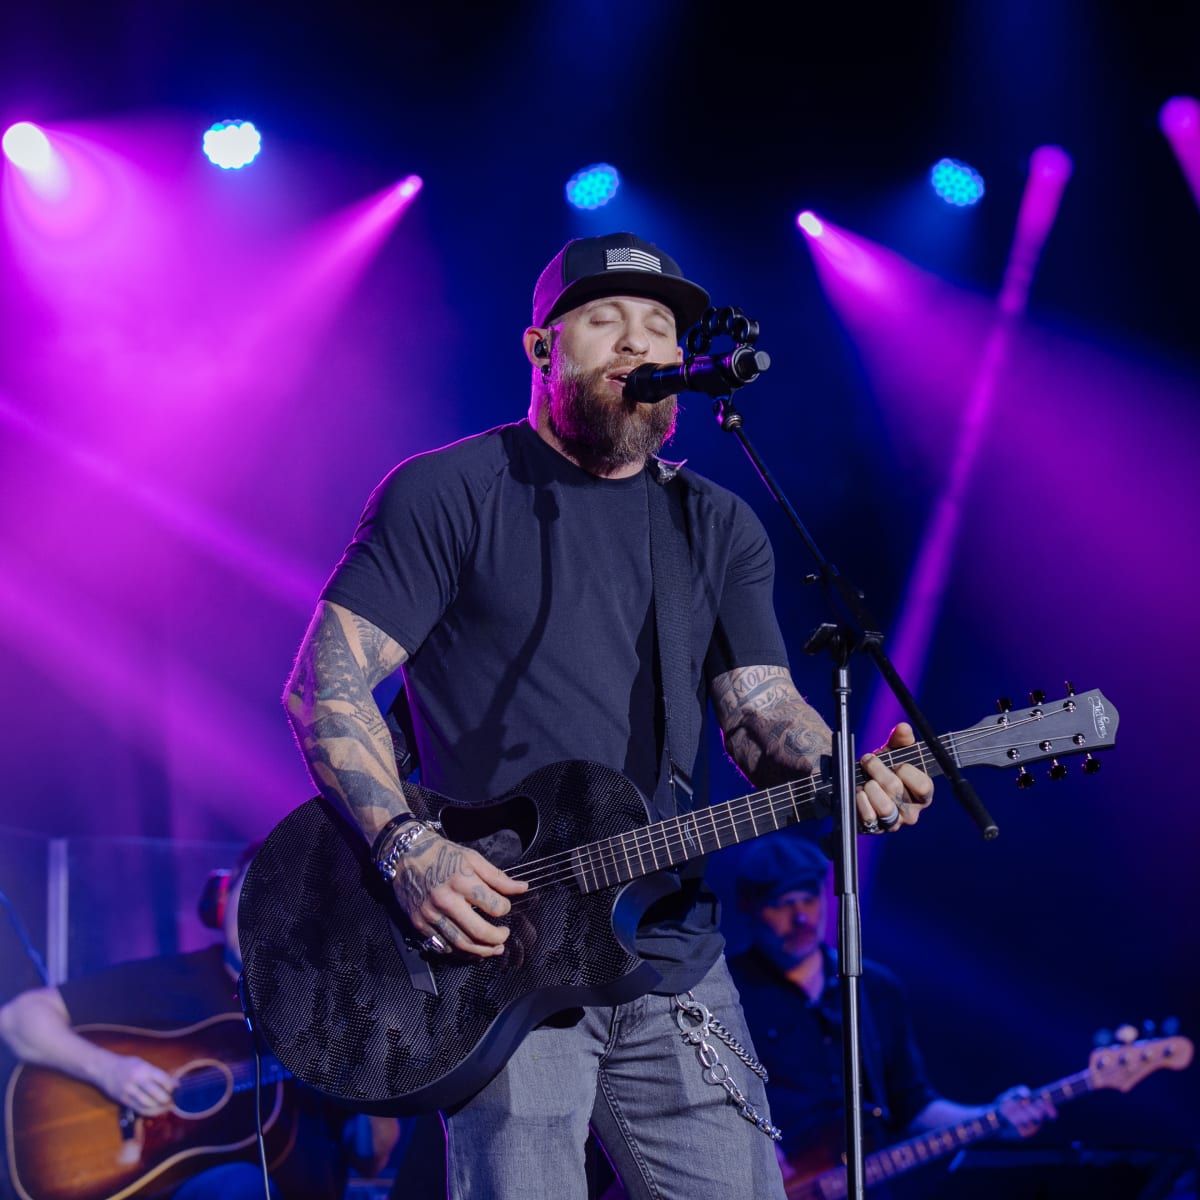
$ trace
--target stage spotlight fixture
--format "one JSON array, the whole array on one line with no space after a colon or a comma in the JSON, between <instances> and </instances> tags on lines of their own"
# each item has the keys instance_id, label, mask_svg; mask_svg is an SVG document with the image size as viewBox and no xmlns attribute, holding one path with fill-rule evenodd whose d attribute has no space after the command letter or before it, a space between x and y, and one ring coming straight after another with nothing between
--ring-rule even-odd
<instances>
[{"instance_id":1,"label":"stage spotlight fixture","mask_svg":"<svg viewBox=\"0 0 1200 1200\"><path fill-rule=\"evenodd\" d=\"M936 194L947 203L957 207L973 206L984 196L985 188L982 176L966 163L950 158L942 158L931 170L930 180Z\"/></svg>"},{"instance_id":2,"label":"stage spotlight fixture","mask_svg":"<svg viewBox=\"0 0 1200 1200\"><path fill-rule=\"evenodd\" d=\"M620 186L620 177L616 168L606 163L597 163L580 170L567 182L565 190L567 200L573 207L583 210L593 210L604 206L614 198Z\"/></svg>"},{"instance_id":3,"label":"stage spotlight fixture","mask_svg":"<svg viewBox=\"0 0 1200 1200\"><path fill-rule=\"evenodd\" d=\"M252 121L227 120L215 123L203 136L203 151L212 163L224 169L238 169L250 163L260 153L262 138Z\"/></svg>"},{"instance_id":4,"label":"stage spotlight fixture","mask_svg":"<svg viewBox=\"0 0 1200 1200\"><path fill-rule=\"evenodd\" d=\"M53 150L44 132L36 125L23 121L12 125L5 132L1 143L6 157L19 169L32 172L44 171L51 163L53 156Z\"/></svg>"},{"instance_id":5,"label":"stage spotlight fixture","mask_svg":"<svg viewBox=\"0 0 1200 1200\"><path fill-rule=\"evenodd\" d=\"M1170 139L1197 139L1200 135L1200 100L1194 97L1178 96L1170 99L1163 104L1159 114L1160 128Z\"/></svg>"},{"instance_id":6,"label":"stage spotlight fixture","mask_svg":"<svg viewBox=\"0 0 1200 1200\"><path fill-rule=\"evenodd\" d=\"M797 215L796 222L798 227L809 236L815 238L820 238L824 232L824 227L821 221L813 212L806 210Z\"/></svg>"}]
</instances>

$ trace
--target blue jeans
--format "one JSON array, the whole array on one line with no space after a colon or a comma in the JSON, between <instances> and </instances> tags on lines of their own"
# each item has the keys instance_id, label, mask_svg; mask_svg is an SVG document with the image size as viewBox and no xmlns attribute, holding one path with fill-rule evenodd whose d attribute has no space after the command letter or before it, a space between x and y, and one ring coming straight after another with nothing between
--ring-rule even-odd
<instances>
[{"instance_id":1,"label":"blue jeans","mask_svg":"<svg viewBox=\"0 0 1200 1200\"><path fill-rule=\"evenodd\" d=\"M542 1026L530 1033L499 1075L460 1108L444 1115L450 1195L455 1200L586 1200L584 1149L589 1122L633 1200L726 1200L730 1197L785 1200L773 1141L738 1113L722 1087L705 1082L695 1047L683 1042L671 997L650 995L620 1006L585 1008L581 1019L569 1028ZM721 956L692 993L754 1054L734 985ZM762 1083L723 1042L714 1039L722 1064L761 1114L768 1111Z\"/></svg>"},{"instance_id":2,"label":"blue jeans","mask_svg":"<svg viewBox=\"0 0 1200 1200\"><path fill-rule=\"evenodd\" d=\"M261 1169L257 1164L238 1162L210 1168L193 1177L173 1194L173 1200L263 1200L264 1190ZM270 1195L278 1197L273 1181Z\"/></svg>"}]
</instances>

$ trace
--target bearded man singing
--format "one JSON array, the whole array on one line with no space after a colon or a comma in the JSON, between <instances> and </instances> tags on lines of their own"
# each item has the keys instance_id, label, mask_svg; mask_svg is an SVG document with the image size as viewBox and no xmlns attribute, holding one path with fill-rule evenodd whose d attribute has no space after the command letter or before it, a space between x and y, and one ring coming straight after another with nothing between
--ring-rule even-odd
<instances>
[{"instance_id":1,"label":"bearded man singing","mask_svg":"<svg viewBox=\"0 0 1200 1200\"><path fill-rule=\"evenodd\" d=\"M404 821L376 837L408 809L387 729L371 689L402 667L423 785L462 801L496 797L538 768L562 759L591 760L618 769L638 786L656 820L674 813L658 665L647 495L661 483L679 489L691 563L691 730L711 697L730 757L758 787L811 773L830 746L830 730L794 687L772 603L773 557L764 529L743 501L709 481L654 457L674 430L675 400L642 406L624 399L624 376L641 364L679 361L679 337L706 309L709 297L661 249L626 232L569 242L540 274L522 344L533 369L529 417L406 461L378 487L317 608L286 691L287 710L316 785L348 814L394 874L395 894L430 952L502 956L510 930L495 921L527 887L472 850ZM652 991L620 1006L575 1009L531 1031L492 1082L444 1116L450 1192L456 1198L585 1198L584 1148L590 1124L632 1198L783 1197L761 1080L731 1048L724 1058L758 1125L706 1078L674 1019L690 991L751 1057L754 1052L725 963L716 902L696 861L679 871L674 893L650 908L638 930L638 950L659 975ZM906 765L896 775L868 754L858 813L872 830L913 824L933 794L929 777ZM911 744L911 730L901 725L889 745ZM688 768L696 756L698 732L686 750Z\"/></svg>"}]
</instances>

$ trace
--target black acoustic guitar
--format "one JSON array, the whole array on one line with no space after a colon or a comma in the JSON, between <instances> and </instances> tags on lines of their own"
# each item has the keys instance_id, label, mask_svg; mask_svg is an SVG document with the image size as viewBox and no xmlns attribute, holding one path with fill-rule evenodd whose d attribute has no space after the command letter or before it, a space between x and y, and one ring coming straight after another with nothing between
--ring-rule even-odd
<instances>
[{"instance_id":1,"label":"black acoustic guitar","mask_svg":"<svg viewBox=\"0 0 1200 1200\"><path fill-rule=\"evenodd\" d=\"M419 954L412 929L375 869L361 835L320 798L304 803L273 830L249 869L238 909L246 991L258 1030L282 1065L309 1086L365 1112L403 1114L450 1106L478 1090L497 1072L531 1028L559 1011L585 1005L622 1003L652 990L659 976L635 951L635 928L649 905L678 884L665 868L828 812L829 781L817 775L652 824L638 789L616 769L570 760L543 767L494 803L469 806L418 788L405 788L414 812L443 823L447 837L473 848L530 886L503 921L511 930L504 955L488 958ZM959 766L1018 766L1051 758L1051 777L1061 777L1064 756L1087 753L1086 771L1100 766L1090 752L1113 746L1118 714L1097 690L992 717L941 739ZM921 743L880 755L893 766L911 762L934 774L936 764Z\"/></svg>"}]
</instances>

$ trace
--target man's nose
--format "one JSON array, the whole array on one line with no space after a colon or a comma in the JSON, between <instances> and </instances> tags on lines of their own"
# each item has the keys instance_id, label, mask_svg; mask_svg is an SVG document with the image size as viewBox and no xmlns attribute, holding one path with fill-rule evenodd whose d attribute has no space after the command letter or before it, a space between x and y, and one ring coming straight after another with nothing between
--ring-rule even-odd
<instances>
[{"instance_id":1,"label":"man's nose","mask_svg":"<svg viewBox=\"0 0 1200 1200\"><path fill-rule=\"evenodd\" d=\"M626 323L623 328L619 337L617 349L621 353L636 357L643 356L648 353L650 344L649 339L644 330L631 323Z\"/></svg>"}]
</instances>

